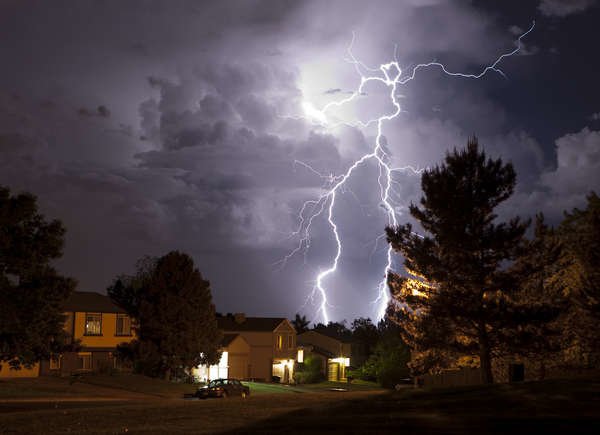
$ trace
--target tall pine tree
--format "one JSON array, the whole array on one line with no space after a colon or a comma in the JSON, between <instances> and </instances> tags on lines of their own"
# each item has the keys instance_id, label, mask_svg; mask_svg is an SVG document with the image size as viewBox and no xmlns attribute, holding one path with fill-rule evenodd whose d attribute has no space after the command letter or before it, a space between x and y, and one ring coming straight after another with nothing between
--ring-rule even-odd
<instances>
[{"instance_id":1,"label":"tall pine tree","mask_svg":"<svg viewBox=\"0 0 600 435\"><path fill-rule=\"evenodd\" d=\"M565 213L565 218L558 228L558 234L564 245L567 256L571 263L562 277L573 305L572 309L575 314L570 326L574 328L576 339L587 361L586 365L600 365L600 330L598 326L600 319L600 197L592 191L587 198L587 207L582 210L576 208L569 212Z\"/></svg>"},{"instance_id":2,"label":"tall pine tree","mask_svg":"<svg viewBox=\"0 0 600 435\"><path fill-rule=\"evenodd\" d=\"M405 341L435 360L432 364L441 364L447 356L478 355L484 383L493 383L492 358L507 348L525 344L529 332L521 334L525 325L548 321L544 310L524 303L518 297L519 289L518 276L507 269L506 264L516 259L522 252L524 235L529 223L516 218L500 223L496 221L495 208L512 195L516 181L516 175L512 165L488 158L478 145L477 138L472 138L465 149L447 154L444 163L423 173L421 181L423 193L419 206L412 204L409 211L426 232L425 236L416 234L409 223L386 229L389 242L395 250L404 256L404 264L411 277L390 274L389 281L391 289L400 311L399 320L406 326Z\"/></svg>"}]
</instances>

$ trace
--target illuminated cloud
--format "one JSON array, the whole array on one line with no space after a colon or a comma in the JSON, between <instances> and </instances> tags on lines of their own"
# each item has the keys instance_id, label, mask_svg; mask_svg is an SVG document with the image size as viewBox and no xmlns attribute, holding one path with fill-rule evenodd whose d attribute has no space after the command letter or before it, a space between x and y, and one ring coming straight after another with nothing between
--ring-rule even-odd
<instances>
[{"instance_id":1,"label":"illuminated cloud","mask_svg":"<svg viewBox=\"0 0 600 435\"><path fill-rule=\"evenodd\" d=\"M329 262L335 246L327 223L315 224L310 253L291 260L282 271L273 265L296 245L288 236L297 228L296 216L303 203L322 194L325 178L339 175L373 146L374 131L345 125L332 130L304 119L303 101L318 111L330 101L347 97L359 85L356 72L345 51L355 31L354 53L371 68L396 57L404 71L422 62L441 61L454 71L471 71L492 61L496 54L514 46L507 22L526 30L533 17L524 14L508 16L502 1L492 11L463 1L358 2L338 1L262 2L66 2L38 3L35 15L26 3L10 2L10 22L1 28L0 58L4 60L0 73L0 182L16 190L29 190L39 195L43 213L63 220L68 228L66 250L58 267L79 280L81 290L102 291L118 273L130 272L137 257L179 249L191 253L203 274L211 280L215 301L220 311L244 311L258 315L292 315L300 310L320 268ZM533 214L547 202L561 210L597 180L590 168L580 170L590 180L588 184L567 166L559 168L553 140L575 130L574 137L559 142L558 153L573 142L589 144L578 148L592 166L595 127L581 133L581 119L596 111L594 87L580 77L580 64L561 64L570 52L559 37L540 32L531 40L542 54L506 62L506 78L495 75L481 81L449 80L438 68L425 71L397 96L404 112L385 128L381 143L394 167L424 168L440 162L446 150L464 145L467 137L476 133L489 153L514 162L524 200L517 209L519 214ZM337 199L339 230L346 243L338 274L329 281L332 320L374 315L371 301L382 278L381 262L388 246L377 238L388 221L376 186L377 167L362 167ZM326 115L327 123L340 119L368 119L390 109L386 86L372 84L350 105ZM394 208L400 222L411 221L407 206L420 198L419 176L398 171L395 179ZM543 53L553 46L561 51L548 69ZM531 91L531 83L547 83L544 93ZM562 181L574 196L561 197ZM552 110L544 110L547 94L552 97ZM294 162L303 161L324 178ZM317 305L302 308L311 317ZM582 83L586 92L567 88ZM552 81L563 72L570 80Z\"/></svg>"},{"instance_id":2,"label":"illuminated cloud","mask_svg":"<svg viewBox=\"0 0 600 435\"><path fill-rule=\"evenodd\" d=\"M564 17L582 12L594 5L597 1L593 0L541 0L541 1L538 7L542 14L549 16Z\"/></svg>"}]
</instances>

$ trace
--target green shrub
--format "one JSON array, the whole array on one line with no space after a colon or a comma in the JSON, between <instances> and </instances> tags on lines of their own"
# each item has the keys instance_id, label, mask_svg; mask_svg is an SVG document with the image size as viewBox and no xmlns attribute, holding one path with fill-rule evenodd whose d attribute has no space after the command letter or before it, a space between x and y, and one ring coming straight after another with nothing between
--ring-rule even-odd
<instances>
[{"instance_id":1,"label":"green shrub","mask_svg":"<svg viewBox=\"0 0 600 435\"><path fill-rule=\"evenodd\" d=\"M303 363L299 363L296 368L295 377L296 383L301 384L305 384L316 383L321 381L325 378L322 372L323 363L321 358L314 356L310 356L305 359Z\"/></svg>"},{"instance_id":2,"label":"green shrub","mask_svg":"<svg viewBox=\"0 0 600 435\"><path fill-rule=\"evenodd\" d=\"M382 341L376 347L374 352L360 368L349 372L350 376L359 379L367 381L376 381L382 386L386 388L392 388L410 375L407 364L410 359L410 353L407 347L399 340L396 341Z\"/></svg>"}]
</instances>

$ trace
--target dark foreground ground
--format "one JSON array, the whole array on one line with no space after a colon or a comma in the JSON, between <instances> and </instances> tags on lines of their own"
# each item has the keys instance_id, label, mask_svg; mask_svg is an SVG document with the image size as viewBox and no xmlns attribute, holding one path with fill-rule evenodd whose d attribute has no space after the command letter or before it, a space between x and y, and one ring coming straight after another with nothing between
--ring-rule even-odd
<instances>
[{"instance_id":1,"label":"dark foreground ground","mask_svg":"<svg viewBox=\"0 0 600 435\"><path fill-rule=\"evenodd\" d=\"M427 391L419 390L406 390L401 392L374 396L367 399L354 399L340 402L329 406L297 411L226 433L244 433L325 433L334 432L362 434L394 433L411 434L437 433L442 434L480 434L484 433L503 434L571 434L588 433L600 434L600 380L586 380L568 381L564 380L485 387L459 388Z\"/></svg>"},{"instance_id":2,"label":"dark foreground ground","mask_svg":"<svg viewBox=\"0 0 600 435\"><path fill-rule=\"evenodd\" d=\"M89 397L89 391L63 399L38 398L13 400L5 397L0 403L0 433L216 433L237 434L352 433L357 434L406 433L464 433L555 434L600 433L600 379L578 379L480 387L468 387L431 391L407 389L399 392L363 391L333 392L326 391L256 394L247 399L220 399L200 401L187 401L171 396L159 397L125 393L121 398L117 392L111 395L109 390L102 390L101 401Z\"/></svg>"}]
</instances>

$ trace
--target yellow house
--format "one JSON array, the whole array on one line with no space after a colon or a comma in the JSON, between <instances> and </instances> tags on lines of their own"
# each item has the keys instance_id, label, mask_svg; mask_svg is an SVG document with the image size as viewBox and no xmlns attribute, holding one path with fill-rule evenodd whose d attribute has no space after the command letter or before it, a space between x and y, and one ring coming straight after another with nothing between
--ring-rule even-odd
<instances>
[{"instance_id":1,"label":"yellow house","mask_svg":"<svg viewBox=\"0 0 600 435\"><path fill-rule=\"evenodd\" d=\"M306 358L310 356L317 356L321 358L323 362L322 370L329 381L347 381L346 372L350 365L351 347L351 343L338 338L329 336L314 330L311 330L298 335L298 362L302 362Z\"/></svg>"},{"instance_id":2,"label":"yellow house","mask_svg":"<svg viewBox=\"0 0 600 435\"><path fill-rule=\"evenodd\" d=\"M226 334L237 334L245 340L249 346L249 351L247 368L242 379L277 380L282 383L289 383L293 381L294 365L297 352L296 341L296 331L289 321L284 318L247 317L242 313L218 315L217 320L219 328Z\"/></svg>"},{"instance_id":3,"label":"yellow house","mask_svg":"<svg viewBox=\"0 0 600 435\"><path fill-rule=\"evenodd\" d=\"M108 296L92 292L83 292L75 291L65 304L65 329L71 341L79 340L80 348L77 352L67 352L61 355L56 355L48 361L42 361L40 367L40 374L45 375L49 374L66 375L81 371L95 371L117 367L114 355L117 345L129 342L135 338L130 317L120 308L113 303Z\"/></svg>"}]
</instances>

